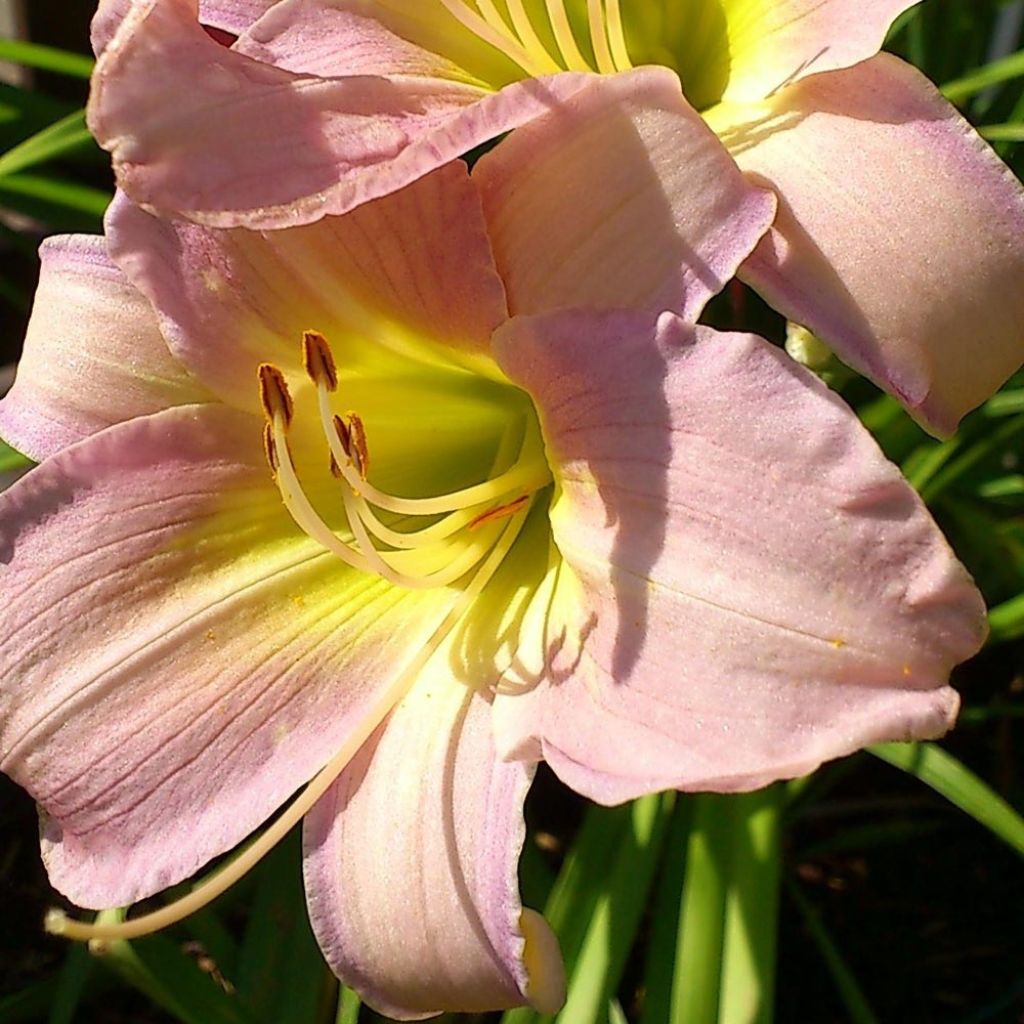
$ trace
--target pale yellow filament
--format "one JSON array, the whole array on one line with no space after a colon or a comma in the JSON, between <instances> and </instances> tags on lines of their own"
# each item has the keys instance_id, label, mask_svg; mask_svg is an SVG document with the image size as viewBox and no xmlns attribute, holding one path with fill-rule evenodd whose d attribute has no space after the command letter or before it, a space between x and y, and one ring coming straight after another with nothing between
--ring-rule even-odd
<instances>
[{"instance_id":1,"label":"pale yellow filament","mask_svg":"<svg viewBox=\"0 0 1024 1024\"><path fill-rule=\"evenodd\" d=\"M460 0L440 0L447 11L468 30L504 54L530 75L544 74L546 69L537 65L533 56L520 45L512 40L507 33L500 32Z\"/></svg>"},{"instance_id":2,"label":"pale yellow filament","mask_svg":"<svg viewBox=\"0 0 1024 1024\"><path fill-rule=\"evenodd\" d=\"M605 31L605 17L602 0L588 0L588 20L598 71L607 74L614 73L617 69L612 56Z\"/></svg>"},{"instance_id":3,"label":"pale yellow filament","mask_svg":"<svg viewBox=\"0 0 1024 1024\"><path fill-rule=\"evenodd\" d=\"M323 383L318 383L318 403L322 429L338 468L347 484L358 494L374 505L387 511L408 515L429 515L442 514L497 500L512 491L535 491L546 485L550 479L550 472L542 455L519 460L506 471L487 481L432 498L402 498L382 492L360 476L334 428L329 393Z\"/></svg>"},{"instance_id":4,"label":"pale yellow filament","mask_svg":"<svg viewBox=\"0 0 1024 1024\"><path fill-rule=\"evenodd\" d=\"M562 70L550 55L535 31L523 4L522 0L506 0L509 13L515 29L524 47L539 63L544 64L549 72L557 72Z\"/></svg>"},{"instance_id":5,"label":"pale yellow filament","mask_svg":"<svg viewBox=\"0 0 1024 1024\"><path fill-rule=\"evenodd\" d=\"M619 0L607 0L607 23L608 35L615 66L618 71L626 71L633 67L626 44L620 8Z\"/></svg>"},{"instance_id":6,"label":"pale yellow filament","mask_svg":"<svg viewBox=\"0 0 1024 1024\"><path fill-rule=\"evenodd\" d=\"M592 70L578 49L565 8L563 0L545 0L546 6L556 42L561 53L567 69L575 71L588 71Z\"/></svg>"},{"instance_id":7,"label":"pale yellow filament","mask_svg":"<svg viewBox=\"0 0 1024 1024\"><path fill-rule=\"evenodd\" d=\"M85 942L94 939L125 940L136 938L170 926L204 907L247 873L290 831L327 791L369 737L410 690L418 675L498 569L520 533L528 510L523 510L508 522L501 536L468 585L460 594L443 620L420 651L381 696L332 758L288 808L249 846L233 860L190 894L159 910L126 922L95 924L71 920L62 910L52 910L46 915L45 928L49 933Z\"/></svg>"},{"instance_id":8,"label":"pale yellow filament","mask_svg":"<svg viewBox=\"0 0 1024 1024\"><path fill-rule=\"evenodd\" d=\"M306 496L292 464L283 421L280 415L274 415L272 426L277 465L276 470L276 480L285 506L298 526L310 537L350 566L364 572L372 572L372 568L366 559L341 541L319 516Z\"/></svg>"}]
</instances>

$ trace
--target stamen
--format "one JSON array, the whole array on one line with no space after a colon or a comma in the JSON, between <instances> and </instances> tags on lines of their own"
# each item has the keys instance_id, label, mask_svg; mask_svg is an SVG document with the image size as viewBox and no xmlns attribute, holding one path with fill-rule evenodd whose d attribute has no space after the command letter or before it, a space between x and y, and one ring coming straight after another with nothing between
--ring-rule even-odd
<instances>
[{"instance_id":1,"label":"stamen","mask_svg":"<svg viewBox=\"0 0 1024 1024\"><path fill-rule=\"evenodd\" d=\"M337 387L337 374L332 353L326 339L320 332L307 330L303 335L302 341L304 369L314 384L318 385L322 382L329 392L334 392Z\"/></svg>"},{"instance_id":2,"label":"stamen","mask_svg":"<svg viewBox=\"0 0 1024 1024\"><path fill-rule=\"evenodd\" d=\"M533 55L525 50L519 43L510 38L507 33L501 33L470 8L461 0L441 0L442 6L461 24L471 32L505 55L530 75L543 74L548 70L537 64Z\"/></svg>"},{"instance_id":3,"label":"stamen","mask_svg":"<svg viewBox=\"0 0 1024 1024\"><path fill-rule=\"evenodd\" d=\"M273 474L276 476L279 464L273 434L273 428L269 422L264 425L263 436L264 449L267 460Z\"/></svg>"},{"instance_id":4,"label":"stamen","mask_svg":"<svg viewBox=\"0 0 1024 1024\"><path fill-rule=\"evenodd\" d=\"M588 15L589 27L596 60L599 72L607 74L613 73L617 70L609 46L605 30L605 17L602 0L588 0Z\"/></svg>"},{"instance_id":5,"label":"stamen","mask_svg":"<svg viewBox=\"0 0 1024 1024\"><path fill-rule=\"evenodd\" d=\"M344 419L338 415L334 415L332 421L344 453L347 458L351 458L351 434L348 425Z\"/></svg>"},{"instance_id":6,"label":"stamen","mask_svg":"<svg viewBox=\"0 0 1024 1024\"><path fill-rule=\"evenodd\" d=\"M62 910L51 910L46 916L44 927L48 933L86 942L93 939L134 939L174 924L205 906L247 873L290 831L327 791L369 737L410 690L420 672L456 626L496 572L518 537L526 518L525 510L511 520L471 581L459 595L444 619L404 671L400 673L327 764L288 808L241 854L190 894L159 910L135 919L119 923L93 924L71 920Z\"/></svg>"},{"instance_id":7,"label":"stamen","mask_svg":"<svg viewBox=\"0 0 1024 1024\"><path fill-rule=\"evenodd\" d=\"M350 440L350 453L361 480L366 482L369 466L369 455L365 427L360 417L354 412L350 412L347 417Z\"/></svg>"},{"instance_id":8,"label":"stamen","mask_svg":"<svg viewBox=\"0 0 1024 1024\"><path fill-rule=\"evenodd\" d=\"M556 41L568 70L583 71L592 71L579 50L574 38L564 4L564 0L545 0L546 6Z\"/></svg>"},{"instance_id":9,"label":"stamen","mask_svg":"<svg viewBox=\"0 0 1024 1024\"><path fill-rule=\"evenodd\" d=\"M547 66L546 72L555 73L562 70L550 55L535 31L523 4L522 0L505 0L516 32L527 51L541 63Z\"/></svg>"},{"instance_id":10,"label":"stamen","mask_svg":"<svg viewBox=\"0 0 1024 1024\"><path fill-rule=\"evenodd\" d=\"M530 500L531 495L523 495L512 502L491 509L479 515L469 523L468 530L475 530L484 525L512 515L524 507Z\"/></svg>"},{"instance_id":11,"label":"stamen","mask_svg":"<svg viewBox=\"0 0 1024 1024\"><path fill-rule=\"evenodd\" d=\"M494 535L483 537L480 541L464 544L456 557L437 572L415 575L404 572L386 560L373 546L352 494L346 489L344 498L347 516L361 553L373 571L393 584L416 590L430 589L450 585L460 579L479 563L495 539ZM413 566L418 556L412 552L397 552L393 557L400 562Z\"/></svg>"},{"instance_id":12,"label":"stamen","mask_svg":"<svg viewBox=\"0 0 1024 1024\"><path fill-rule=\"evenodd\" d=\"M272 364L262 363L258 369L261 403L268 421L272 422L279 417L283 422L285 428L291 425L293 414L293 402L284 375L281 370Z\"/></svg>"},{"instance_id":13,"label":"stamen","mask_svg":"<svg viewBox=\"0 0 1024 1024\"><path fill-rule=\"evenodd\" d=\"M633 67L626 44L622 20L619 0L607 0L607 30L615 66L618 71L627 71Z\"/></svg>"},{"instance_id":14,"label":"stamen","mask_svg":"<svg viewBox=\"0 0 1024 1024\"><path fill-rule=\"evenodd\" d=\"M515 464L503 473L487 481L434 498L404 498L391 495L379 490L352 468L353 455L358 443L353 432L353 420L349 424L350 440L349 451L345 450L325 387L318 387L319 410L324 434L344 479L354 491L379 508L404 515L428 515L441 514L493 501L513 491L533 492L546 485L550 478L550 472L543 456L524 459L526 446Z\"/></svg>"},{"instance_id":15,"label":"stamen","mask_svg":"<svg viewBox=\"0 0 1024 1024\"><path fill-rule=\"evenodd\" d=\"M275 451L277 466L275 478L286 508L296 523L311 539L315 540L350 566L365 572L372 572L371 567L361 555L342 542L319 516L307 497L298 479L287 444L282 418L277 414L272 425L272 441Z\"/></svg>"}]
</instances>

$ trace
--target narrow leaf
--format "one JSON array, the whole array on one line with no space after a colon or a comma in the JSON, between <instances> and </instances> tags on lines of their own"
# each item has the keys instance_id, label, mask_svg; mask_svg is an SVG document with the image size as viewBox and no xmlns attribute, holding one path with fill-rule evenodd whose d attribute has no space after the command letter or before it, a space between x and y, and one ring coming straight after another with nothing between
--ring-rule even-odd
<instances>
[{"instance_id":1,"label":"narrow leaf","mask_svg":"<svg viewBox=\"0 0 1024 1024\"><path fill-rule=\"evenodd\" d=\"M84 110L78 110L43 129L0 156L0 176L6 176L88 145L95 145L85 123Z\"/></svg>"},{"instance_id":2,"label":"narrow leaf","mask_svg":"<svg viewBox=\"0 0 1024 1024\"><path fill-rule=\"evenodd\" d=\"M918 778L1019 852L1024 855L1024 819L982 780L946 751L932 743L903 744L899 743L884 743L869 748L874 755L894 766Z\"/></svg>"},{"instance_id":3,"label":"narrow leaf","mask_svg":"<svg viewBox=\"0 0 1024 1024\"><path fill-rule=\"evenodd\" d=\"M787 882L787 891L800 911L805 925L826 965L852 1024L880 1024L862 991L855 977L823 923L819 915L795 884Z\"/></svg>"},{"instance_id":4,"label":"narrow leaf","mask_svg":"<svg viewBox=\"0 0 1024 1024\"><path fill-rule=\"evenodd\" d=\"M24 66L85 79L90 77L94 64L92 59L83 55L47 46L15 39L0 39L0 60Z\"/></svg>"}]
</instances>

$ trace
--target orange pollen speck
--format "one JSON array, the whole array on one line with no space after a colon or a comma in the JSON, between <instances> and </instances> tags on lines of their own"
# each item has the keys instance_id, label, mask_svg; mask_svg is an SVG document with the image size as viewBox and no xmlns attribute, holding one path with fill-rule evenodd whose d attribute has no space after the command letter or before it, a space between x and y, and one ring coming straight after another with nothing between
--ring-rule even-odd
<instances>
[{"instance_id":1,"label":"orange pollen speck","mask_svg":"<svg viewBox=\"0 0 1024 1024\"><path fill-rule=\"evenodd\" d=\"M511 516L522 509L530 499L529 495L524 495L509 503L491 509L478 516L468 524L468 530L474 530L488 523Z\"/></svg>"}]
</instances>

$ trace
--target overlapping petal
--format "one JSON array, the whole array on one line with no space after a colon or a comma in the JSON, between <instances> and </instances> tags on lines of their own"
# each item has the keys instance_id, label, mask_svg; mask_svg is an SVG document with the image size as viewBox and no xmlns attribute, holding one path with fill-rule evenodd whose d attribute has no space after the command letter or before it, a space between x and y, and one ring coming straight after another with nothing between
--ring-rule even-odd
<instances>
[{"instance_id":1,"label":"overlapping petal","mask_svg":"<svg viewBox=\"0 0 1024 1024\"><path fill-rule=\"evenodd\" d=\"M49 459L1 497L3 588L9 605L0 658L19 669L7 676L0 694L2 769L27 788L45 812L42 840L45 860L54 885L83 907L120 906L176 883L243 839L329 760L403 661L413 656L447 610L450 592L401 592L375 577L350 571L297 530L282 506L261 450L259 420L218 405L175 408L111 428Z\"/></svg>"},{"instance_id":2,"label":"overlapping petal","mask_svg":"<svg viewBox=\"0 0 1024 1024\"><path fill-rule=\"evenodd\" d=\"M958 703L946 681L952 665L977 651L985 632L984 604L922 505L847 408L819 382L759 338L694 330L668 315L657 326L631 313L604 317L566 314L511 323L497 338L499 362L536 400L560 494L551 514L553 537L565 562L526 620L519 665L513 665L495 705L497 745L506 757L543 756L572 787L606 803L667 787L723 790L752 788L811 770L822 761L880 739L933 737L948 729Z\"/></svg>"},{"instance_id":3,"label":"overlapping petal","mask_svg":"<svg viewBox=\"0 0 1024 1024\"><path fill-rule=\"evenodd\" d=\"M722 0L729 67L728 82L723 98L728 101L760 100L807 76L852 66L878 53L894 19L917 0Z\"/></svg>"},{"instance_id":4,"label":"overlapping petal","mask_svg":"<svg viewBox=\"0 0 1024 1024\"><path fill-rule=\"evenodd\" d=\"M89 108L89 123L99 142L112 152L119 183L140 204L215 226L284 227L340 213L400 188L436 168L565 101L592 82L588 75L564 75L516 83L497 95L466 84L416 76L359 76L327 78L296 74L259 62L213 42L197 23L194 0L138 0L97 66ZM166 96L175 95L179 102L167 104Z\"/></svg>"},{"instance_id":5,"label":"overlapping petal","mask_svg":"<svg viewBox=\"0 0 1024 1024\"><path fill-rule=\"evenodd\" d=\"M534 771L522 762L499 762L493 748L489 698L452 674L447 649L442 649L389 719L307 817L305 827L305 874L311 922L334 972L382 1012L401 1019L416 1019L442 1010L478 1011L522 1003L529 987L523 960L517 863L525 832L521 807Z\"/></svg>"},{"instance_id":6,"label":"overlapping petal","mask_svg":"<svg viewBox=\"0 0 1024 1024\"><path fill-rule=\"evenodd\" d=\"M507 317L503 286L495 270L479 200L462 163L452 163L387 197L365 204L345 218L327 217L312 225L266 233L214 230L156 219L123 199L116 200L106 223L113 253L130 278L154 303L173 353L230 403L257 409L256 366L266 360L299 371L301 332L312 328L327 334L345 366L363 365L376 340L381 352L409 345L444 347L448 352L485 360L491 331ZM407 373L408 359L392 358L394 374Z\"/></svg>"},{"instance_id":7,"label":"overlapping petal","mask_svg":"<svg viewBox=\"0 0 1024 1024\"><path fill-rule=\"evenodd\" d=\"M41 248L40 280L14 387L0 404L0 436L37 462L114 423L173 406L207 401L211 396L171 357L149 305L110 261L104 239L90 236L67 236L48 239Z\"/></svg>"},{"instance_id":8,"label":"overlapping petal","mask_svg":"<svg viewBox=\"0 0 1024 1024\"><path fill-rule=\"evenodd\" d=\"M780 194L780 217L742 273L781 312L815 331L850 364L898 396L925 425L939 433L951 433L961 417L995 391L1024 359L1024 194L1020 184L974 131L916 70L886 54L851 69L808 78L762 106L744 105L720 113L722 136L739 164L755 181L773 186Z\"/></svg>"},{"instance_id":9,"label":"overlapping petal","mask_svg":"<svg viewBox=\"0 0 1024 1024\"><path fill-rule=\"evenodd\" d=\"M626 75L597 78L591 87L567 103L518 130L475 165L473 178L482 193L491 241L513 313L533 313L563 307L674 309L695 320L709 298L720 290L771 223L776 209L772 194L747 185L714 136L683 98L677 77L666 69L645 68Z\"/></svg>"}]
</instances>

